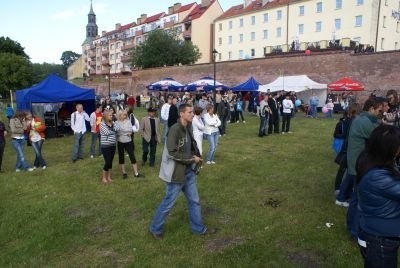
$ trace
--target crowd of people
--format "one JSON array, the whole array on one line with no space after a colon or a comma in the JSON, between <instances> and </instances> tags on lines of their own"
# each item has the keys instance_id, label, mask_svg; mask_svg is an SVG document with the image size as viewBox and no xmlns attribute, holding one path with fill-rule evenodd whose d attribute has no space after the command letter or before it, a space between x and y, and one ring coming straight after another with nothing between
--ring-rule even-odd
<instances>
[{"instance_id":1,"label":"crowd of people","mask_svg":"<svg viewBox=\"0 0 400 268\"><path fill-rule=\"evenodd\" d=\"M347 208L346 225L351 238L357 241L366 267L397 267L397 256L400 243L400 175L399 171L400 141L399 118L400 114L398 93L394 90L389 90L385 97L378 97L373 94L366 100L360 113L357 103L351 104L335 127L334 138L343 140L335 160L339 166L334 185L336 199L335 204Z\"/></svg>"}]
</instances>

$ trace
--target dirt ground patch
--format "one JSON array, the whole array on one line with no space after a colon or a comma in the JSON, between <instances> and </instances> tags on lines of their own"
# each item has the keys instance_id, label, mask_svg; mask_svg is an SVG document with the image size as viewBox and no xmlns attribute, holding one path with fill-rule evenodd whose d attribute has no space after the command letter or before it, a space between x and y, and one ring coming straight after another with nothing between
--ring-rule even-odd
<instances>
[{"instance_id":1,"label":"dirt ground patch","mask_svg":"<svg viewBox=\"0 0 400 268\"><path fill-rule=\"evenodd\" d=\"M208 251L213 252L219 252L225 250L225 249L234 247L241 244L245 243L245 239L241 237L217 237L219 238L214 238L206 241L205 243L205 247Z\"/></svg>"}]
</instances>

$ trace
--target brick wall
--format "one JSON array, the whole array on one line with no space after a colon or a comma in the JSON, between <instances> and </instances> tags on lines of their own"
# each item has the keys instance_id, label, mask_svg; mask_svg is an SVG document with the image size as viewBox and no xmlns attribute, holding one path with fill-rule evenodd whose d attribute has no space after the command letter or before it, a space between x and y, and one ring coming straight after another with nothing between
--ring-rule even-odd
<instances>
[{"instance_id":1,"label":"brick wall","mask_svg":"<svg viewBox=\"0 0 400 268\"><path fill-rule=\"evenodd\" d=\"M256 59L227 62L217 62L216 66L217 80L218 81L231 86L244 82L251 76L263 84L269 83L277 78L280 74L289 75L298 75L305 74L317 82L322 83L330 83L346 76L364 83L366 87L366 91L358 94L363 98L369 95L372 90L376 89L380 89L383 95L389 89L395 89L400 90L400 52L386 52L367 54L353 54L348 51L331 51L329 52L311 52L310 57L302 53L283 56L279 55L273 56L263 59ZM171 77L183 84L197 80L204 76L213 76L213 64L203 64L199 65L159 68L134 71L130 77L121 77L112 82L112 88L125 88L129 93L134 94L145 92L145 86L151 83L162 79L166 77Z\"/></svg>"}]
</instances>

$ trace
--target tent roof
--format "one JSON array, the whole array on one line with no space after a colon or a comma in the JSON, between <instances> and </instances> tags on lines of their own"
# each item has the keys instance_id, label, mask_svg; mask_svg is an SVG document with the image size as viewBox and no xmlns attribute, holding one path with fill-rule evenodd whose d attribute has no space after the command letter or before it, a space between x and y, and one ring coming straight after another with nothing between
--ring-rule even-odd
<instances>
[{"instance_id":1,"label":"tent roof","mask_svg":"<svg viewBox=\"0 0 400 268\"><path fill-rule=\"evenodd\" d=\"M259 91L266 92L268 88L272 92L284 90L287 91L301 92L310 89L326 89L328 85L318 83L312 80L306 75L299 75L295 76L281 76L269 84L259 86Z\"/></svg>"},{"instance_id":2,"label":"tent roof","mask_svg":"<svg viewBox=\"0 0 400 268\"><path fill-rule=\"evenodd\" d=\"M19 90L16 91L17 107L22 110L26 109L30 109L31 103L52 103L61 102L72 101L95 100L95 93L94 89L81 88L69 82L64 80L55 74L51 74L46 78L38 84L30 88Z\"/></svg>"},{"instance_id":3,"label":"tent roof","mask_svg":"<svg viewBox=\"0 0 400 268\"><path fill-rule=\"evenodd\" d=\"M248 80L241 84L235 86L230 89L233 91L256 91L258 90L260 85L261 85L258 81L253 78L255 77L250 77Z\"/></svg>"}]
</instances>

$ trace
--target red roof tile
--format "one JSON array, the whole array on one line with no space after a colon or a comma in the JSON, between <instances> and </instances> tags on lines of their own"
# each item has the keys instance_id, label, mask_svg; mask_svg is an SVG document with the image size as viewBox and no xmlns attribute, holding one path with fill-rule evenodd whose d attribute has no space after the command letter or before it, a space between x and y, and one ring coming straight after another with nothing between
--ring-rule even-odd
<instances>
[{"instance_id":1,"label":"red roof tile","mask_svg":"<svg viewBox=\"0 0 400 268\"><path fill-rule=\"evenodd\" d=\"M193 20L201 17L206 11L215 1L216 0L211 0L210 3L210 5L206 6L197 5L190 13L182 22L192 21Z\"/></svg>"},{"instance_id":2,"label":"red roof tile","mask_svg":"<svg viewBox=\"0 0 400 268\"><path fill-rule=\"evenodd\" d=\"M253 12L259 10L274 8L280 6L286 5L291 1L289 0L273 0L269 2L267 2L263 7L262 2L262 0L256 0L252 2L246 7L244 7L244 4L237 5L232 7L229 9L216 20L218 20L231 17Z\"/></svg>"},{"instance_id":3,"label":"red roof tile","mask_svg":"<svg viewBox=\"0 0 400 268\"><path fill-rule=\"evenodd\" d=\"M135 24L137 23L133 22L122 26L121 27L120 29L121 31L126 30L137 25Z\"/></svg>"},{"instance_id":4,"label":"red roof tile","mask_svg":"<svg viewBox=\"0 0 400 268\"><path fill-rule=\"evenodd\" d=\"M188 4L180 7L175 13L174 11L174 14L177 13L183 12L188 10L194 5L196 5L196 2L195 2Z\"/></svg>"},{"instance_id":5,"label":"red roof tile","mask_svg":"<svg viewBox=\"0 0 400 268\"><path fill-rule=\"evenodd\" d=\"M165 15L165 12L160 12L162 13L159 13L155 15L148 17L143 23L142 21L142 25L144 23L150 23L158 20Z\"/></svg>"}]
</instances>

